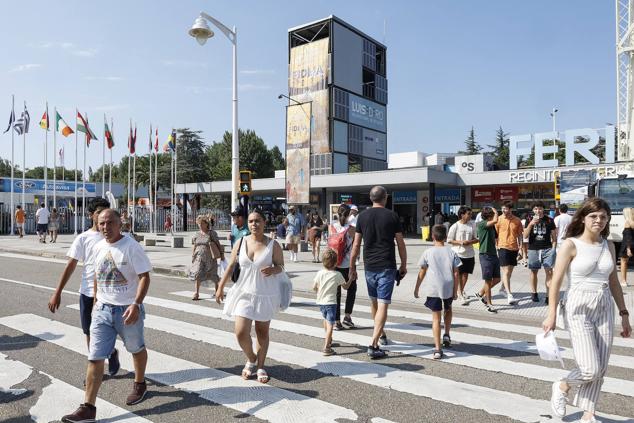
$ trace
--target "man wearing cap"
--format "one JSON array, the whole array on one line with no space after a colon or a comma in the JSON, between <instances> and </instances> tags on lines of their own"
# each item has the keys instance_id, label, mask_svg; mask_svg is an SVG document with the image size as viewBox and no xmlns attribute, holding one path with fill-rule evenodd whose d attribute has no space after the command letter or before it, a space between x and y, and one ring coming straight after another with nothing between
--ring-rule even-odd
<instances>
[{"instance_id":1,"label":"man wearing cap","mask_svg":"<svg viewBox=\"0 0 634 423\"><path fill-rule=\"evenodd\" d=\"M294 262L298 261L297 255L298 249L298 245L300 241L300 237L305 223L301 213L297 213L295 206L290 205L289 210L289 214L287 215L288 223L286 240L290 254L290 260Z\"/></svg>"},{"instance_id":2,"label":"man wearing cap","mask_svg":"<svg viewBox=\"0 0 634 423\"><path fill-rule=\"evenodd\" d=\"M250 234L246 220L244 216L244 209L240 204L231 212L233 223L231 227L231 233L229 236L231 243L232 248L234 243L240 240L241 238Z\"/></svg>"}]
</instances>

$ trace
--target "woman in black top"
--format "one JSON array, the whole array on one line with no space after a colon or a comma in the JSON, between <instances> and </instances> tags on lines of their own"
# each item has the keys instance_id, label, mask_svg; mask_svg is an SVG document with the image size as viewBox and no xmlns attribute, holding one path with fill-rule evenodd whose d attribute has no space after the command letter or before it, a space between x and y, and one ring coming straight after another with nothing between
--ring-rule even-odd
<instances>
[{"instance_id":1,"label":"woman in black top","mask_svg":"<svg viewBox=\"0 0 634 423\"><path fill-rule=\"evenodd\" d=\"M621 285L625 287L627 284L627 271L629 258L631 257L634 250L634 208L623 208L624 222L624 228L622 234L622 240L619 252L621 276Z\"/></svg>"},{"instance_id":2,"label":"woman in black top","mask_svg":"<svg viewBox=\"0 0 634 423\"><path fill-rule=\"evenodd\" d=\"M324 224L321 218L317 213L313 213L310 218L307 226L308 228L308 239L312 246L313 262L318 263L320 255L320 245L322 234Z\"/></svg>"}]
</instances>

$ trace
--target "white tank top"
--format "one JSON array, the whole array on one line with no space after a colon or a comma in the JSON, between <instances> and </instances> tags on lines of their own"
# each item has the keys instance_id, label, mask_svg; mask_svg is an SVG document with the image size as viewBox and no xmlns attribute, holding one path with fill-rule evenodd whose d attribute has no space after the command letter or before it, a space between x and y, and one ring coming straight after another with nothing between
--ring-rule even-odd
<instances>
[{"instance_id":1,"label":"white tank top","mask_svg":"<svg viewBox=\"0 0 634 423\"><path fill-rule=\"evenodd\" d=\"M614 268L614 262L610 253L606 240L599 244L589 244L576 238L569 238L575 244L576 250L576 255L569 265L568 276L571 288L577 285L583 284L588 285L605 285L609 283L609 276Z\"/></svg>"}]
</instances>

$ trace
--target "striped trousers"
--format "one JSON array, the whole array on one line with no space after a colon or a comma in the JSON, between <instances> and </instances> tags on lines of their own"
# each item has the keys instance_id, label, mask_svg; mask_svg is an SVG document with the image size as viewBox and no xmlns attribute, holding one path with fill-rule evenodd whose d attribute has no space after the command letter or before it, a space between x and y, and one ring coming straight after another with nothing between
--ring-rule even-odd
<instances>
[{"instance_id":1,"label":"striped trousers","mask_svg":"<svg viewBox=\"0 0 634 423\"><path fill-rule=\"evenodd\" d=\"M570 287L565 305L566 326L569 332L577 367L570 372L563 380L572 386L579 387L572 404L586 411L594 412L608 364L613 339L614 317L613 303L611 294L607 284L600 287L596 284L582 284Z\"/></svg>"}]
</instances>

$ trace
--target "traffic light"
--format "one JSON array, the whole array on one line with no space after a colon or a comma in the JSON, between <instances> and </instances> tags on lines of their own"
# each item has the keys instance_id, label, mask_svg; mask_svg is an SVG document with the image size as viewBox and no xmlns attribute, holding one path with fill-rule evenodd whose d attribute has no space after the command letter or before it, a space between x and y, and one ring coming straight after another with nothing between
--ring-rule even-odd
<instances>
[{"instance_id":1,"label":"traffic light","mask_svg":"<svg viewBox=\"0 0 634 423\"><path fill-rule=\"evenodd\" d=\"M556 201L557 205L559 203L560 199L560 186L561 176L559 171L554 171L554 197Z\"/></svg>"},{"instance_id":2,"label":"traffic light","mask_svg":"<svg viewBox=\"0 0 634 423\"><path fill-rule=\"evenodd\" d=\"M251 185L251 171L246 170L242 170L240 171L239 180L239 191L240 195L250 195L252 190Z\"/></svg>"}]
</instances>

